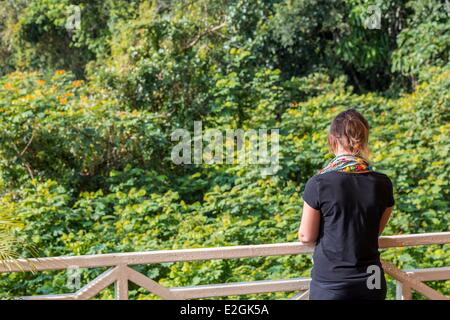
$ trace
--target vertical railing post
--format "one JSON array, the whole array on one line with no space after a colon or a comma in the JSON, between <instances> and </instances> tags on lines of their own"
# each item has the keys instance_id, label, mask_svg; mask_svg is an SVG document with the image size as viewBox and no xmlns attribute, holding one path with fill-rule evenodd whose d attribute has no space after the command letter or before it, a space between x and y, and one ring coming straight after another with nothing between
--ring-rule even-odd
<instances>
[{"instance_id":1,"label":"vertical railing post","mask_svg":"<svg viewBox=\"0 0 450 320\"><path fill-rule=\"evenodd\" d=\"M412 292L410 287L404 284L397 280L396 283L396 300L412 300Z\"/></svg>"},{"instance_id":2,"label":"vertical railing post","mask_svg":"<svg viewBox=\"0 0 450 320\"><path fill-rule=\"evenodd\" d=\"M127 266L125 265L122 265L118 266L119 270L119 274L116 282L115 283L115 299L118 300L128 300L128 283Z\"/></svg>"}]
</instances>

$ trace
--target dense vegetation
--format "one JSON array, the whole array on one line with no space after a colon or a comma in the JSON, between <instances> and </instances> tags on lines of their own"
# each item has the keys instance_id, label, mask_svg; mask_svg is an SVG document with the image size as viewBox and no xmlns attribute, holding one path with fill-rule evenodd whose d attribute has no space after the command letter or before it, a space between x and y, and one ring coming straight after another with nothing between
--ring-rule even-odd
<instances>
[{"instance_id":1,"label":"dense vegetation","mask_svg":"<svg viewBox=\"0 0 450 320\"><path fill-rule=\"evenodd\" d=\"M337 113L353 106L365 114L372 128L370 140L373 166L391 177L395 186L396 208L385 234L449 231L450 198L450 64L450 24L444 1L384 1L379 3L382 12L381 29L364 28L367 8L376 1L356 0L334 1L307 0L277 1L261 0L185 1L107 0L101 1L69 0L0 1L0 66L0 213L19 223L0 227L0 232L16 236L11 245L24 256L32 255L16 243L28 243L39 250L39 256L71 255L296 241L302 205L301 194L304 184L330 157L326 144L327 125ZM174 144L169 136L177 127L191 130L196 119L209 128L280 128L280 169L275 176L262 177L258 165L175 165L169 157ZM176 286L308 276L311 263L309 256L280 257L140 266L139 270L166 286ZM67 292L65 272L48 272L36 274L12 274L0 276L0 290L8 296ZM448 246L385 250L382 256L402 268L442 267L450 263ZM80 27L67 30L67 16L80 7ZM142 299L151 297L144 290L132 287L131 296ZM449 295L450 284L442 282L432 285ZM83 280L91 279L102 270L85 270ZM286 297L282 293L258 297Z\"/></svg>"}]
</instances>

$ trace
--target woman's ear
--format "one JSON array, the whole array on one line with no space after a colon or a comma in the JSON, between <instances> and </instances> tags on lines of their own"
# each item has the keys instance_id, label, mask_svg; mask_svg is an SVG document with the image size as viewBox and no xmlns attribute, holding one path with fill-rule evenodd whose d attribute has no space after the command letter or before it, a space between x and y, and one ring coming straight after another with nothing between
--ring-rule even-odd
<instances>
[{"instance_id":1,"label":"woman's ear","mask_svg":"<svg viewBox=\"0 0 450 320\"><path fill-rule=\"evenodd\" d=\"M335 136L330 133L329 135L328 133L328 147L330 148L330 152L334 154L335 154L338 152L339 148L339 139L335 137Z\"/></svg>"},{"instance_id":2,"label":"woman's ear","mask_svg":"<svg viewBox=\"0 0 450 320\"><path fill-rule=\"evenodd\" d=\"M336 153L338 149L338 139L330 133L329 135L328 133L328 139L327 137L328 143L329 148L331 152L331 153L336 154Z\"/></svg>"},{"instance_id":3,"label":"woman's ear","mask_svg":"<svg viewBox=\"0 0 450 320\"><path fill-rule=\"evenodd\" d=\"M359 156L360 156L367 160L368 159L370 158L370 150L367 145L364 145L363 148L361 148L358 152Z\"/></svg>"},{"instance_id":4,"label":"woman's ear","mask_svg":"<svg viewBox=\"0 0 450 320\"><path fill-rule=\"evenodd\" d=\"M362 152L363 156L365 159L369 159L371 154L370 151L370 149L366 146L363 150Z\"/></svg>"}]
</instances>

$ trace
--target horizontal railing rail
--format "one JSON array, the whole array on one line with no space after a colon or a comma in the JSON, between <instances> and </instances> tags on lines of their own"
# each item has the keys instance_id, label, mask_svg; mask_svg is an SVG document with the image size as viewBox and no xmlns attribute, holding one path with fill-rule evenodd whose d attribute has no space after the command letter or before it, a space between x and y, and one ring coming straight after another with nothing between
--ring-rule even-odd
<instances>
[{"instance_id":1,"label":"horizontal railing rail","mask_svg":"<svg viewBox=\"0 0 450 320\"><path fill-rule=\"evenodd\" d=\"M0 272L15 272L61 270L74 267L83 268L112 267L76 292L71 294L23 297L27 299L89 299L111 284L115 284L117 299L128 299L128 281L133 282L153 293L165 299L187 299L275 292L300 291L293 299L307 299L310 279L304 278L281 280L270 280L236 283L219 284L177 288L166 288L144 275L129 267L135 265L220 259L254 258L258 257L290 255L311 253L314 247L299 243L286 243L188 249L166 250L139 252L54 257L30 259L22 259L15 261L5 261L0 264ZM384 270L398 281L397 298L411 299L411 290L415 290L433 299L446 299L443 295L422 283L422 281L429 281L450 279L450 271L448 267L409 271L403 272L387 262L383 262ZM379 244L380 248L384 249L388 248L450 243L450 232L388 236L380 237Z\"/></svg>"},{"instance_id":2,"label":"horizontal railing rail","mask_svg":"<svg viewBox=\"0 0 450 320\"><path fill-rule=\"evenodd\" d=\"M106 267L124 264L128 265L149 264L203 260L245 258L289 255L310 253L314 250L313 246L305 245L299 242L287 243L235 246L210 248L181 249L123 253L100 254L90 255L52 257L32 259L22 259L12 262L6 261L0 264L0 272L44 271L49 270L61 270L75 265L81 268ZM444 232L440 233L434 233L388 236L380 237L379 244L380 248L384 249L388 248L450 243L450 232Z\"/></svg>"}]
</instances>

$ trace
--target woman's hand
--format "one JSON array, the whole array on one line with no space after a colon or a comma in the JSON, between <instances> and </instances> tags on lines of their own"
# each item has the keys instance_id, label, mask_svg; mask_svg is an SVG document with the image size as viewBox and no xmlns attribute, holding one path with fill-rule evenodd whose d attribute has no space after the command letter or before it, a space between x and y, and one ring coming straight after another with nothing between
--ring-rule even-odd
<instances>
[{"instance_id":1,"label":"woman's hand","mask_svg":"<svg viewBox=\"0 0 450 320\"><path fill-rule=\"evenodd\" d=\"M299 227L298 235L299 239L302 243L310 245L311 244L315 244L318 236L320 223L320 211L315 209L310 206L304 201L303 211L300 228Z\"/></svg>"}]
</instances>

